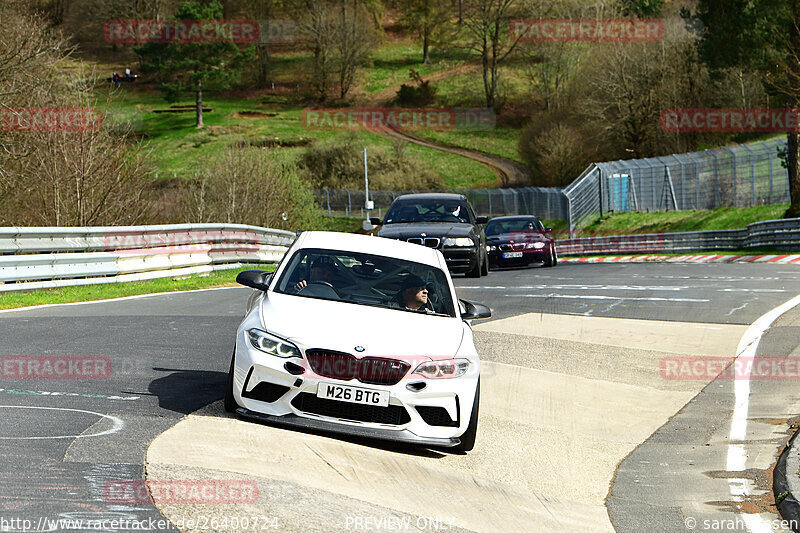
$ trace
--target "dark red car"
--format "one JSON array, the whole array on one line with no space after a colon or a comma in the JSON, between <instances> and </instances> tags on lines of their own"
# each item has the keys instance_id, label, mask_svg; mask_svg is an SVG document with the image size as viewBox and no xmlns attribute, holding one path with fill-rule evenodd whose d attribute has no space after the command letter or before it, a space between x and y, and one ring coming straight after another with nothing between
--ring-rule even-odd
<instances>
[{"instance_id":1,"label":"dark red car","mask_svg":"<svg viewBox=\"0 0 800 533\"><path fill-rule=\"evenodd\" d=\"M526 266L534 264L542 264L546 267L551 267L557 265L557 253L555 240L550 234L553 229L544 227L536 216L505 216L491 219L485 227L489 264L490 268L501 268Z\"/></svg>"}]
</instances>

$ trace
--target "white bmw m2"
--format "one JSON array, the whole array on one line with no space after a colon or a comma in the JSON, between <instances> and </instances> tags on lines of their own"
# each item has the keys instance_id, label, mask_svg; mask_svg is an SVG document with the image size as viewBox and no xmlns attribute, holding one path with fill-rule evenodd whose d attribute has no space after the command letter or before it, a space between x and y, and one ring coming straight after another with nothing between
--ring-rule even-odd
<instances>
[{"instance_id":1,"label":"white bmw m2","mask_svg":"<svg viewBox=\"0 0 800 533\"><path fill-rule=\"evenodd\" d=\"M395 240L352 234L305 231L294 243L275 272L247 271L238 275L237 282L255 289L248 302L246 317L238 328L224 402L227 410L249 418L278 424L469 451L474 447L477 429L480 388L480 363L469 320L491 317L490 308L457 298L444 257L438 250Z\"/></svg>"}]
</instances>

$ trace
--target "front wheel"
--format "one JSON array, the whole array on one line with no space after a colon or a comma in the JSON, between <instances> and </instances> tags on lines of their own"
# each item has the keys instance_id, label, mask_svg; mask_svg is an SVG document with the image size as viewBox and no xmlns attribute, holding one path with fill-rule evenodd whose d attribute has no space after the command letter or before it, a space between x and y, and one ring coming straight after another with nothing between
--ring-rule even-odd
<instances>
[{"instance_id":1,"label":"front wheel","mask_svg":"<svg viewBox=\"0 0 800 533\"><path fill-rule=\"evenodd\" d=\"M226 387L224 402L224 408L226 412L234 413L238 407L233 394L233 382L235 358L235 348L232 356Z\"/></svg>"},{"instance_id":2,"label":"front wheel","mask_svg":"<svg viewBox=\"0 0 800 533\"><path fill-rule=\"evenodd\" d=\"M489 265L488 256L489 255L485 256L484 261L482 264L482 275L484 276L488 276L489 274Z\"/></svg>"},{"instance_id":3,"label":"front wheel","mask_svg":"<svg viewBox=\"0 0 800 533\"><path fill-rule=\"evenodd\" d=\"M482 274L482 264L480 260L480 255L474 268L466 273L466 277L471 278L480 278Z\"/></svg>"},{"instance_id":4,"label":"front wheel","mask_svg":"<svg viewBox=\"0 0 800 533\"><path fill-rule=\"evenodd\" d=\"M480 389L480 379L478 379L473 406L470 417L470 421L467 429L464 434L460 437L461 443L455 448L462 452L466 452L471 451L474 447L476 439L479 413Z\"/></svg>"}]
</instances>

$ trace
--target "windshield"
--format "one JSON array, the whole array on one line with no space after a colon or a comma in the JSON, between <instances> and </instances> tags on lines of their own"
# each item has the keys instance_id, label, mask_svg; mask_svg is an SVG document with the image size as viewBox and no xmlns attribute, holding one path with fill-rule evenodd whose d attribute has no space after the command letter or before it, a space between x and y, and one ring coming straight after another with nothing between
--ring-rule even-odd
<instances>
[{"instance_id":1,"label":"windshield","mask_svg":"<svg viewBox=\"0 0 800 533\"><path fill-rule=\"evenodd\" d=\"M544 229L540 221L534 218L525 218L523 219L493 220L488 223L485 229L485 233L487 236L519 232L542 232Z\"/></svg>"},{"instance_id":2,"label":"windshield","mask_svg":"<svg viewBox=\"0 0 800 533\"><path fill-rule=\"evenodd\" d=\"M362 253L315 249L301 249L292 256L275 289L279 293L379 307L450 317L456 316L448 282L445 273L439 268L404 260ZM416 309L414 298L428 299ZM419 295L423 286L428 295Z\"/></svg>"},{"instance_id":3,"label":"windshield","mask_svg":"<svg viewBox=\"0 0 800 533\"><path fill-rule=\"evenodd\" d=\"M471 223L469 212L465 203L460 200L420 200L412 202L397 202L392 205L386 216L384 224L419 222L446 222Z\"/></svg>"}]
</instances>

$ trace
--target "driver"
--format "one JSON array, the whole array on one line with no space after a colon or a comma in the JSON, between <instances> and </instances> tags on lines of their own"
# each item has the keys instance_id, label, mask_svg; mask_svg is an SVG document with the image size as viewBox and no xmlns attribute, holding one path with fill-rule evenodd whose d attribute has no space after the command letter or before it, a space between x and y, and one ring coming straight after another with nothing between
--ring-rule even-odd
<instances>
[{"instance_id":1,"label":"driver","mask_svg":"<svg viewBox=\"0 0 800 533\"><path fill-rule=\"evenodd\" d=\"M308 282L321 281L333 285L333 279L336 268L335 264L332 258L327 256L321 256L313 262L309 271L308 281L304 279L300 281L294 286L294 290L298 292L307 286Z\"/></svg>"},{"instance_id":2,"label":"driver","mask_svg":"<svg viewBox=\"0 0 800 533\"><path fill-rule=\"evenodd\" d=\"M428 300L429 293L433 288L433 283L427 282L417 275L412 274L405 277L400 290L395 298L394 303L402 309L432 313L434 312L428 307L429 299Z\"/></svg>"}]
</instances>

